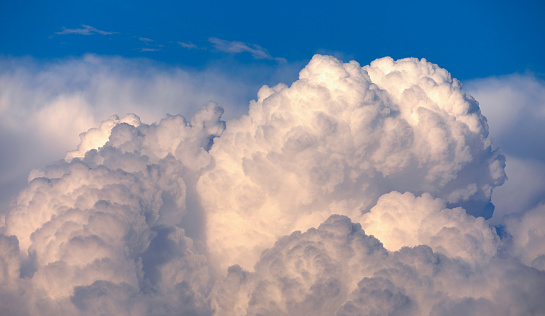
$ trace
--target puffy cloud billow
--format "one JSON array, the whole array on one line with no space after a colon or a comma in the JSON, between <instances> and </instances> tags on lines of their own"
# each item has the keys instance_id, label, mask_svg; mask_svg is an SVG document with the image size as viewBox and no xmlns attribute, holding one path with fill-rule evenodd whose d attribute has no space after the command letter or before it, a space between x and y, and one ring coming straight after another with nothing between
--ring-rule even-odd
<instances>
[{"instance_id":1,"label":"puffy cloud billow","mask_svg":"<svg viewBox=\"0 0 545 316\"><path fill-rule=\"evenodd\" d=\"M494 209L491 200L494 189L505 182L505 160L489 139L487 121L476 102L447 71L425 60L381 58L362 68L356 61L344 63L332 57L316 55L291 85L263 86L245 116L222 121L223 108L211 101L189 118L171 114L155 124L144 124L137 115L113 116L80 136L81 143L56 164L30 172L28 185L0 218L0 311L12 315L481 315L540 315L545 313L545 242L543 205L509 218L499 233L488 221Z\"/></svg>"},{"instance_id":2,"label":"puffy cloud billow","mask_svg":"<svg viewBox=\"0 0 545 316\"><path fill-rule=\"evenodd\" d=\"M136 112L143 122L156 122L169 113L188 116L195 111L195 105L205 104L210 100L220 100L228 115L238 116L247 111L245 106L260 86L246 78L269 80L285 76L287 66L279 66L270 72L268 66L252 68L243 66L237 74L227 74L227 70L218 65L211 65L199 70L165 66L149 60L101 56L88 54L81 57L56 60L40 61L29 58L0 57L0 147L11 149L3 151L0 157L0 209L5 210L8 206L9 197L15 196L25 185L26 176L32 168L42 168L75 148L79 142L78 134L94 127L98 127L103 120L116 113L123 115L128 112ZM259 77L255 74L261 72L269 75Z\"/></svg>"}]
</instances>

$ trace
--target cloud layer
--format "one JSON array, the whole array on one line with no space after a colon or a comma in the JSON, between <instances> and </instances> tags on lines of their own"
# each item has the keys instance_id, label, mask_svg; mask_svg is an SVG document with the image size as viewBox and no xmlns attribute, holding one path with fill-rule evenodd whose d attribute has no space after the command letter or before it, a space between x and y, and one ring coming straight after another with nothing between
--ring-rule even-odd
<instances>
[{"instance_id":1,"label":"cloud layer","mask_svg":"<svg viewBox=\"0 0 545 316\"><path fill-rule=\"evenodd\" d=\"M381 58L362 68L357 62L343 63L333 57L316 55L291 85L263 86L245 116L223 121L223 109L211 101L187 119L180 115L169 115L154 124L144 123L137 115L113 116L82 134L80 145L56 164L30 173L29 183L0 221L1 311L15 315L58 314L175 315L458 315L538 315L545 311L541 293L545 293L545 236L539 228L545 217L542 206L506 222L503 240L485 219L492 215L491 199L494 188L505 182L505 159L493 147L488 136L488 126L476 102L447 71L425 60Z\"/></svg>"}]
</instances>

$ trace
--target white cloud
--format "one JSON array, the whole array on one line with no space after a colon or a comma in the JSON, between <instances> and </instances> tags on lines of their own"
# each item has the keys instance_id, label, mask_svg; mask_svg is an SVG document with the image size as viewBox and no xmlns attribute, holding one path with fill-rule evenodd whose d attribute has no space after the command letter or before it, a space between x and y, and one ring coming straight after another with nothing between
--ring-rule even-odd
<instances>
[{"instance_id":1,"label":"white cloud","mask_svg":"<svg viewBox=\"0 0 545 316\"><path fill-rule=\"evenodd\" d=\"M451 79L448 72L424 60L408 59L394 61L390 58L378 59L365 68L354 62L344 64L333 57L316 55L300 74L300 79L289 87L283 84L270 88L265 86L258 93L258 99L250 104L249 115L228 122L228 128L210 151L215 159L215 167L200 177L198 188L208 215L209 247L225 267L236 263L249 270L264 249L273 245L274 240L295 230L304 230L318 225L332 214L343 214L355 219L372 207L381 195L394 191L409 191L419 195L425 192L446 200L455 206L472 204L469 214L487 216L484 206L490 201L491 190L504 181L502 157L493 152L489 142L484 118L476 109L476 103L460 89L459 82Z\"/></svg>"},{"instance_id":2,"label":"white cloud","mask_svg":"<svg viewBox=\"0 0 545 316\"><path fill-rule=\"evenodd\" d=\"M482 217L476 218L467 214L463 208L445 209L445 203L439 199L434 199L428 193L416 198L412 193L402 194L394 191L380 197L376 205L367 213L362 216L361 220L362 226L366 233L373 235L381 241L387 250L396 251L404 247L413 247L424 244L430 246L434 252L442 253L451 258L460 258L469 263L474 264L486 263L497 254L497 250L499 246L499 239L495 232Z\"/></svg>"},{"instance_id":3,"label":"white cloud","mask_svg":"<svg viewBox=\"0 0 545 316\"><path fill-rule=\"evenodd\" d=\"M4 233L16 241L0 238L0 251L13 252L17 242L22 253L5 262L8 282L19 279L18 257L33 263L20 272L32 277L31 291L45 294L44 299L58 302L63 313L76 314L75 308L90 312L98 310L95 301L87 308L86 298L112 291L115 299L111 303L103 302L110 313L124 310L120 304L130 304L129 310L133 310L144 297L144 291L164 290L175 296L167 301L165 307L176 311L176 300L188 295L195 309L207 309L204 295L209 289L209 273L204 252L198 245L198 236L187 237L185 227L189 232L197 227L202 232L204 223L194 219L189 223L183 223L185 217L196 211L192 199L186 199L188 187L194 187L194 173L209 166L212 161L206 150L213 138L221 134L226 125L219 119L224 111L211 102L189 120L179 116L170 116L153 125L140 124L136 117L106 122L102 125L115 125L108 131L109 141L97 151L88 152L83 160L66 158L69 162L31 173L29 186L18 196L17 204L5 217ZM96 130L92 130L82 137L84 146Z\"/></svg>"},{"instance_id":4,"label":"white cloud","mask_svg":"<svg viewBox=\"0 0 545 316\"><path fill-rule=\"evenodd\" d=\"M95 34L106 35L111 35L116 33L118 32L111 32L100 30L88 25L81 25L82 28L78 29L70 29L63 27L62 26L62 31L58 32L55 32L55 34L60 35L72 34L89 35Z\"/></svg>"},{"instance_id":5,"label":"white cloud","mask_svg":"<svg viewBox=\"0 0 545 316\"><path fill-rule=\"evenodd\" d=\"M251 54L255 59L263 59L274 60L280 62L286 62L285 58L277 58L273 57L263 48L258 45L245 43L238 41L231 41L219 39L220 38L210 37L209 42L213 44L215 49L225 52L230 53L240 53L247 52Z\"/></svg>"},{"instance_id":6,"label":"white cloud","mask_svg":"<svg viewBox=\"0 0 545 316\"><path fill-rule=\"evenodd\" d=\"M303 233L295 232L278 240L274 246L263 253L253 272L246 271L237 266L231 267L226 277L215 285L212 296L217 315L458 315L462 310L464 315L522 315L545 310L540 291L545 288L545 275L536 271L527 271L519 265L496 258L488 261L485 266L471 267L461 260L455 260L434 252L427 246L401 249L395 252L387 252L378 240L364 232L359 225L353 223L346 217L332 216L319 226Z\"/></svg>"},{"instance_id":7,"label":"white cloud","mask_svg":"<svg viewBox=\"0 0 545 316\"><path fill-rule=\"evenodd\" d=\"M487 134L487 125L475 102L445 70L423 60L382 58L362 68L357 62L343 63L332 57L317 55L300 73L300 78L290 85L263 86L246 115L222 121L223 109L214 102L205 103L193 116L165 115L170 95L176 100L196 101L201 82L212 82L179 70L148 68L140 61L88 57L49 69L9 68L0 78L10 89L1 90L3 128L17 135L18 128L53 135L51 121L63 114L65 120L87 124L83 117L103 115L109 107L120 109L129 103L141 115L112 116L81 135L80 145L55 164L30 172L30 182L7 211L0 214L0 313L20 315L179 315L456 315L512 315L543 314L545 285L544 262L543 206L507 219L505 232L511 236L500 241L486 219L473 216L485 213L492 189L504 181L503 158L494 151ZM71 123L60 129L59 136L75 128ZM223 88L236 89L232 82Z\"/></svg>"},{"instance_id":8,"label":"white cloud","mask_svg":"<svg viewBox=\"0 0 545 316\"><path fill-rule=\"evenodd\" d=\"M226 109L226 117L238 116L245 111L257 83L243 81L242 77L235 78L219 68L211 68L200 71L187 71L179 68L167 69L144 59L128 59L87 55L83 57L46 63L25 59L1 59L0 76L0 140L2 148L10 148L9 152L3 152L0 159L0 187L0 209L4 210L8 206L9 197L14 195L24 186L24 180L31 168L40 168L64 156L66 152L75 148L79 141L78 134L99 125L101 121L114 114L138 113L144 122L158 121L168 113L180 113L188 115L200 106L214 100ZM269 69L264 72L275 73ZM241 75L246 71L241 68Z\"/></svg>"},{"instance_id":9,"label":"white cloud","mask_svg":"<svg viewBox=\"0 0 545 316\"><path fill-rule=\"evenodd\" d=\"M75 158L83 158L87 152L93 149L98 149L103 146L108 142L113 128L121 123L125 123L137 127L141 124L140 118L133 114L128 114L121 119L116 114L107 120L102 122L99 128L93 128L81 134L80 135L81 142L77 150L68 152L65 158L68 162Z\"/></svg>"}]
</instances>

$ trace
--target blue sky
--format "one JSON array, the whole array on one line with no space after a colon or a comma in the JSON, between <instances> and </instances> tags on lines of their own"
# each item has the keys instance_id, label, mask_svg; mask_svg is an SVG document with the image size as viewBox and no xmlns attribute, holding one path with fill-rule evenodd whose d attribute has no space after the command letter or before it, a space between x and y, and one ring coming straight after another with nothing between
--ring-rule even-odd
<instances>
[{"instance_id":1,"label":"blue sky","mask_svg":"<svg viewBox=\"0 0 545 316\"><path fill-rule=\"evenodd\" d=\"M254 54L243 49L235 59L236 63L247 64L255 62L257 57L260 63L274 63L283 58L288 62L307 61L317 52L333 54L346 61L353 59L365 64L384 55L396 58L413 57L424 58L449 70L453 76L462 80L529 71L539 74L545 73L545 66L542 56L545 49L545 40L543 36L545 4L541 1L414 1L315 1L311 2L273 1L183 1L174 3L170 1L34 1L26 2L6 1L1 5L0 16L0 54L7 56L29 56L40 59L53 59L90 53L131 57L145 57L170 65L197 68L217 62L227 63L229 54L226 47L217 47L210 39L240 42L263 54Z\"/></svg>"}]
</instances>

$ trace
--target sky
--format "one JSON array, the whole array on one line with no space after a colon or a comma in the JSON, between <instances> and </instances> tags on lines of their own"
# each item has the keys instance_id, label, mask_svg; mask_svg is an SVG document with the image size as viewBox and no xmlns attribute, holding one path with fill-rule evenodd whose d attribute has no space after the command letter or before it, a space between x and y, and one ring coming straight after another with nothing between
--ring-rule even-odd
<instances>
[{"instance_id":1,"label":"sky","mask_svg":"<svg viewBox=\"0 0 545 316\"><path fill-rule=\"evenodd\" d=\"M545 73L544 4L539 1L380 2L352 1L320 2L208 1L172 3L165 1L33 1L0 4L0 272L0 314L21 315L306 315L541 315L545 313L545 143Z\"/></svg>"},{"instance_id":2,"label":"sky","mask_svg":"<svg viewBox=\"0 0 545 316\"><path fill-rule=\"evenodd\" d=\"M185 2L157 1L152 5L147 1L57 1L53 3L33 1L24 3L12 2L3 4L0 26L4 31L0 36L4 56L29 56L43 60L49 60L92 53L103 55L116 55L133 58L148 58L168 64L200 69L209 63L225 58L230 42L242 42L250 46L238 49L244 53L241 62L248 62L252 57L265 60L284 59L289 62L307 60L318 51L334 54L346 61L354 59L365 65L380 56L425 58L446 68L457 78L462 80L529 71L542 74L545 70L541 56L545 43L541 35L544 25L541 12L545 9L542 1L461 1L445 3L430 1L405 2L401 1L376 2L360 1L275 2L251 1L220 2L214 1Z\"/></svg>"}]
</instances>

